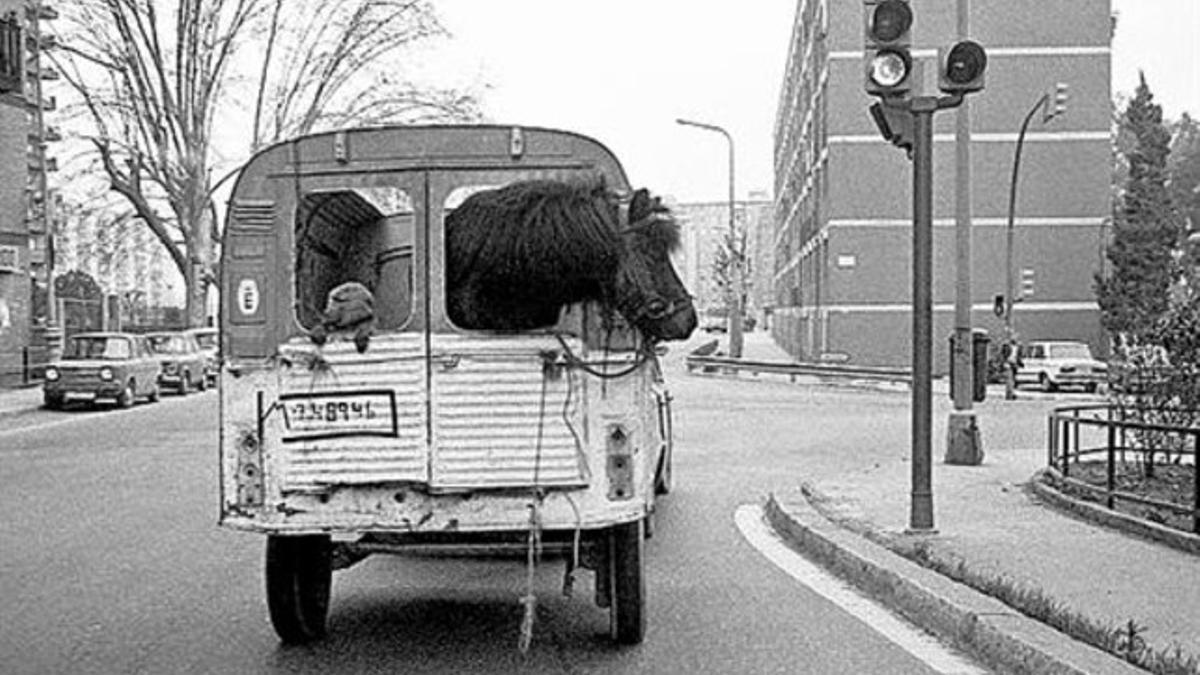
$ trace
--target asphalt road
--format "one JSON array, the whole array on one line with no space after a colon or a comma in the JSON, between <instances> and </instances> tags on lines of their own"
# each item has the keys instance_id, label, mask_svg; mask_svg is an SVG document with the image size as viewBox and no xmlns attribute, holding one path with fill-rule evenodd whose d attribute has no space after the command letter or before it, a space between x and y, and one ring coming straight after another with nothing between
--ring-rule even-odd
<instances>
[{"instance_id":1,"label":"asphalt road","mask_svg":"<svg viewBox=\"0 0 1200 675\"><path fill-rule=\"evenodd\" d=\"M315 647L280 647L267 619L262 574L264 538L217 528L217 396L212 392L140 405L130 410L41 412L0 420L0 673L491 673L936 673L916 656L780 569L750 544L735 525L735 511L799 480L854 470L890 453L907 454L908 398L903 394L811 388L779 382L731 381L682 375L676 357L668 370L677 399L675 491L661 503L654 536L647 544L648 634L644 645L617 649L607 641L608 614L592 604L591 573L583 573L572 597L561 596L563 564L551 560L537 570L538 611L531 650L523 655L516 649L525 571L521 560L376 556L335 576L329 639Z\"/></svg>"}]
</instances>

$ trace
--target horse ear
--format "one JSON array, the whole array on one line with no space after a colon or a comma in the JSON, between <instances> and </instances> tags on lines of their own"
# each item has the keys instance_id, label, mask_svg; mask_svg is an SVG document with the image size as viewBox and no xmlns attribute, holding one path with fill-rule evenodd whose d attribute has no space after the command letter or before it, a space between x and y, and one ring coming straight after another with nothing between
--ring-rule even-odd
<instances>
[{"instance_id":1,"label":"horse ear","mask_svg":"<svg viewBox=\"0 0 1200 675\"><path fill-rule=\"evenodd\" d=\"M653 212L654 205L653 201L648 190L644 188L635 191L630 204L628 219L630 223L635 223L649 216Z\"/></svg>"}]
</instances>

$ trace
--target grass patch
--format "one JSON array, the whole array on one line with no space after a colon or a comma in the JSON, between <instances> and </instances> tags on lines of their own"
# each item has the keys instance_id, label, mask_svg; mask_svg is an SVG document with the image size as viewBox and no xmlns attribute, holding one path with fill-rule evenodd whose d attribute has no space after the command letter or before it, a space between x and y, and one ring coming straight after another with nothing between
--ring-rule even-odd
<instances>
[{"instance_id":1,"label":"grass patch","mask_svg":"<svg viewBox=\"0 0 1200 675\"><path fill-rule=\"evenodd\" d=\"M1147 645L1144 637L1145 627L1131 620L1120 626L1106 625L1072 610L1039 589L1013 580L1003 575L982 572L972 569L961 557L938 554L927 541L896 540L882 542L895 552L925 567L995 598L1031 618L1046 624L1073 638L1103 650L1157 675L1200 675L1200 657L1186 653L1178 646L1158 650Z\"/></svg>"}]
</instances>

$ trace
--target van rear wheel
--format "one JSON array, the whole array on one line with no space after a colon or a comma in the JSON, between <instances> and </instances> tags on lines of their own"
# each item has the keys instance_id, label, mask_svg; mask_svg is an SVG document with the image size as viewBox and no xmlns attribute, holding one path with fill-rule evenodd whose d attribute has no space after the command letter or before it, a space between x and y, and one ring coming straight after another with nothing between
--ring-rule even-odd
<instances>
[{"instance_id":1,"label":"van rear wheel","mask_svg":"<svg viewBox=\"0 0 1200 675\"><path fill-rule=\"evenodd\" d=\"M331 541L329 535L278 536L273 534L267 538L266 555L266 589L270 619L277 634L285 644L305 644L324 638L331 591L332 568L331 559Z\"/></svg>"},{"instance_id":2,"label":"van rear wheel","mask_svg":"<svg viewBox=\"0 0 1200 675\"><path fill-rule=\"evenodd\" d=\"M627 645L640 644L644 639L646 627L645 604L644 551L643 520L638 520L611 527L608 536L609 551L608 562L612 599L610 605L610 634L617 643Z\"/></svg>"}]
</instances>

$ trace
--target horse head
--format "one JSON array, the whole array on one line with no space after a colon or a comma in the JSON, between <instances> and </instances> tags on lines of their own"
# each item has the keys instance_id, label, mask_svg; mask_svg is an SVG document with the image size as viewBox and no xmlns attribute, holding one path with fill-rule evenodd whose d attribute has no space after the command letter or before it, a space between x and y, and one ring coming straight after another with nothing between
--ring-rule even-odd
<instances>
[{"instance_id":1,"label":"horse head","mask_svg":"<svg viewBox=\"0 0 1200 675\"><path fill-rule=\"evenodd\" d=\"M614 290L619 311L634 325L649 336L661 340L682 340L690 336L697 324L697 316L690 296L671 263L670 254L680 246L679 226L658 198L652 198L647 190L639 189L634 194L628 210L628 226L621 231L624 246L619 261Z\"/></svg>"}]
</instances>

